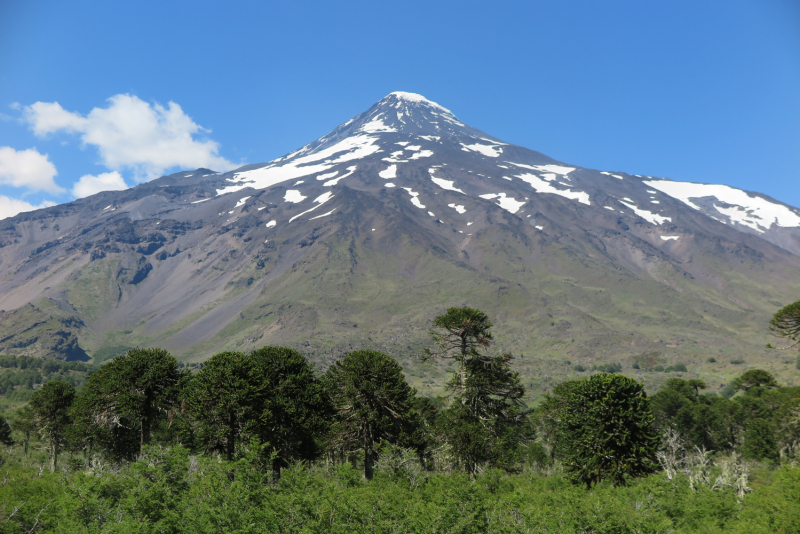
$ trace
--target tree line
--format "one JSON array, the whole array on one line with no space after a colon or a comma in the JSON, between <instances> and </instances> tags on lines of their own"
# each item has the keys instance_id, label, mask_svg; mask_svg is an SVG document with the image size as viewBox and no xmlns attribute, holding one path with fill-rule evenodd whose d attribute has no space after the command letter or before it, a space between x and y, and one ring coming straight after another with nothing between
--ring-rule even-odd
<instances>
[{"instance_id":1,"label":"tree line","mask_svg":"<svg viewBox=\"0 0 800 534\"><path fill-rule=\"evenodd\" d=\"M657 471L663 462L659 452L666 430L679 433L684 447L718 451L739 450L748 458L778 462L800 442L800 388L781 388L766 371L748 370L735 383L741 394L730 399L701 393L706 384L698 380L672 379L650 399L639 382L614 372L559 384L534 411L523 405L524 388L508 354L492 352L492 323L480 309L452 308L434 319L431 331L433 345L423 357L453 359L457 368L448 381L446 400L422 397L408 384L397 361L383 353L366 350L350 352L319 375L299 352L285 347L265 347L249 353L224 352L211 357L195 373L181 367L175 358L162 349L133 349L98 368L78 394L71 384L56 379L41 386L10 425L24 436L26 451L31 433L37 433L47 445L50 471L55 471L62 450L80 451L118 461L137 459L151 444L178 445L196 453L217 454L227 461L256 456L277 481L282 470L297 462L324 460L333 464L354 463L372 480L376 461L400 451L411 455L426 470L462 470L472 477L487 469L516 470L525 462L543 466L559 463L572 481L590 488L607 479L617 486ZM0 439L11 440L7 422L0 426ZM773 326L786 323L786 308L776 315ZM785 336L796 342L797 333Z\"/></svg>"}]
</instances>

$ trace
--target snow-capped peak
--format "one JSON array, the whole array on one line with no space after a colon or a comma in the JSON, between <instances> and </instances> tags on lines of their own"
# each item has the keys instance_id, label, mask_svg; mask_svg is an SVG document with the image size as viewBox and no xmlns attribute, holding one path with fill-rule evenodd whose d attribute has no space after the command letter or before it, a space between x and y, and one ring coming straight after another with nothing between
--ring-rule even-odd
<instances>
[{"instance_id":1,"label":"snow-capped peak","mask_svg":"<svg viewBox=\"0 0 800 534\"><path fill-rule=\"evenodd\" d=\"M437 103L427 99L423 95L407 92L397 91L391 93L382 99L378 104L385 102L394 100L427 105L436 108L454 116L450 110L442 106Z\"/></svg>"}]
</instances>

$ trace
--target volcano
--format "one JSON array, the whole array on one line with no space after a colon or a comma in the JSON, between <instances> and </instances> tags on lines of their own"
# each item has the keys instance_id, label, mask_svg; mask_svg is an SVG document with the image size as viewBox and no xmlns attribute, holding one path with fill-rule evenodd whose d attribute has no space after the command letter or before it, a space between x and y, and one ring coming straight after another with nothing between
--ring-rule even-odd
<instances>
[{"instance_id":1,"label":"volcano","mask_svg":"<svg viewBox=\"0 0 800 534\"><path fill-rule=\"evenodd\" d=\"M248 165L224 174L205 169L176 173L124 191L107 192L0 221L0 305L6 318L0 326L0 352L62 358L83 353L100 362L135 346L162 346L186 361L201 361L222 350L248 350L270 344L296 347L322 368L351 349L372 347L400 359L418 390L439 392L447 368L419 361L431 319L450 306L467 305L485 310L495 321L496 349L510 352L533 397L560 380L614 362L626 372L656 385L672 375L658 370L680 363L688 369L680 372L719 387L748 365L758 365L791 382L796 372L766 346L770 314L800 296L800 211L761 194L726 187L582 168L500 140L464 124L449 110L416 94L396 92L312 143L266 164ZM49 320L45 336L62 336L62 343L45 342L30 333Z\"/></svg>"}]
</instances>

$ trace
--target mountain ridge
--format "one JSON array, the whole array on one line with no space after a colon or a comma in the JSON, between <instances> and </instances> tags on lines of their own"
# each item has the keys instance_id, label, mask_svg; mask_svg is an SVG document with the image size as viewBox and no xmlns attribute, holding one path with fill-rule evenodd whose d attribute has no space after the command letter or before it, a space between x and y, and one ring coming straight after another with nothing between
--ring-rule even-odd
<instances>
[{"instance_id":1,"label":"mountain ridge","mask_svg":"<svg viewBox=\"0 0 800 534\"><path fill-rule=\"evenodd\" d=\"M700 187L701 197L686 196L686 188L670 195L655 186L680 182L577 167L504 142L463 124L450 110L408 93L393 93L314 142L266 164L249 165L222 175L206 169L176 173L126 191L105 193L0 221L0 308L13 309L47 298L70 310L87 325L77 336L88 354L112 355L113 347L157 344L188 360L201 360L222 349L248 350L263 344L291 344L323 367L347 350L364 346L386 350L409 365L422 391L438 391L445 368L430 368L415 359L425 344L429 320L447 306L469 304L492 313L504 348L522 357L515 361L534 395L548 387L546 377L575 374L561 362L568 359L587 367L610 359L630 363L645 353L663 361L693 363L692 373L718 385L736 368L717 369L706 365L700 349L755 357L786 373L775 354L765 350L768 312L800 289L800 221L798 210L757 195ZM664 374L645 374L657 384Z\"/></svg>"}]
</instances>

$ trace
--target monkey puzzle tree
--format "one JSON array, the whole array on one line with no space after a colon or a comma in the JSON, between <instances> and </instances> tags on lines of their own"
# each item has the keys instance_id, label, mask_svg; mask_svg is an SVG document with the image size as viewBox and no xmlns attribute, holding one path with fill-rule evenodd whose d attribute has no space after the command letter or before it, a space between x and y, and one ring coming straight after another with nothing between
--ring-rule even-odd
<instances>
[{"instance_id":1,"label":"monkey puzzle tree","mask_svg":"<svg viewBox=\"0 0 800 534\"><path fill-rule=\"evenodd\" d=\"M317 439L327 431L333 410L323 386L315 376L312 365L298 352L290 348L269 346L256 350L248 355L259 388L257 402L253 407L255 419L255 431L263 443L269 443L275 455L273 462L273 471L278 477L281 468L286 466L290 460L312 460L319 454Z\"/></svg>"},{"instance_id":2,"label":"monkey puzzle tree","mask_svg":"<svg viewBox=\"0 0 800 534\"><path fill-rule=\"evenodd\" d=\"M491 323L486 314L474 308L448 308L445 314L435 317L431 333L435 346L426 352L425 358L442 357L454 359L458 364L458 369L446 385L451 394L449 407L442 411L437 425L443 438L450 446L452 452L468 473L474 475L480 465L486 463L498 467L508 467L512 464L521 439L526 415L522 409L523 388L518 373L512 371L510 366L511 358L510 354L490 355L486 352L492 343Z\"/></svg>"},{"instance_id":3,"label":"monkey puzzle tree","mask_svg":"<svg viewBox=\"0 0 800 534\"><path fill-rule=\"evenodd\" d=\"M34 415L29 405L26 405L18 410L11 421L11 429L23 434L24 455L27 457L28 453L30 438L31 433L36 430L34 419Z\"/></svg>"},{"instance_id":4,"label":"monkey puzzle tree","mask_svg":"<svg viewBox=\"0 0 800 534\"><path fill-rule=\"evenodd\" d=\"M787 348L797 347L800 343L800 300L788 305L776 312L770 322L770 329L776 336L786 338L794 343Z\"/></svg>"},{"instance_id":5,"label":"monkey puzzle tree","mask_svg":"<svg viewBox=\"0 0 800 534\"><path fill-rule=\"evenodd\" d=\"M158 348L148 349L135 348L130 350L124 355L115 358L101 367L91 375L85 387L80 404L81 418L89 424L110 429L129 425L138 431L139 437L138 452L149 443L152 430L159 416L176 407L179 392L183 382L189 376L178 370L177 360L166 351Z\"/></svg>"},{"instance_id":6,"label":"monkey puzzle tree","mask_svg":"<svg viewBox=\"0 0 800 534\"><path fill-rule=\"evenodd\" d=\"M198 437L208 449L223 452L228 461L232 460L236 445L246 433L246 428L254 419L254 407L261 385L256 379L251 359L239 352L222 352L205 361L201 370L194 376L184 392L184 404L192 419L196 422Z\"/></svg>"},{"instance_id":7,"label":"monkey puzzle tree","mask_svg":"<svg viewBox=\"0 0 800 534\"><path fill-rule=\"evenodd\" d=\"M312 367L300 353L292 349L281 347L265 347L248 354L226 352L213 356L193 378L184 395L185 406L198 427L198 436L209 449L223 451L229 461L233 458L237 443L246 442L256 437L275 454L272 468L276 476L291 459L314 459L318 452L316 439L326 432L332 411L322 386L314 375Z\"/></svg>"},{"instance_id":8,"label":"monkey puzzle tree","mask_svg":"<svg viewBox=\"0 0 800 534\"><path fill-rule=\"evenodd\" d=\"M543 442L549 449L551 462L556 459L563 449L563 435L561 431L562 420L568 407L569 399L574 390L580 384L582 380L567 380L556 385L550 393L545 394L541 403L536 407L532 417L532 423L540 434Z\"/></svg>"},{"instance_id":9,"label":"monkey puzzle tree","mask_svg":"<svg viewBox=\"0 0 800 534\"><path fill-rule=\"evenodd\" d=\"M54 380L46 383L32 395L29 403L34 425L48 444L48 453L51 472L55 472L57 465L57 458L64 440L65 432L71 424L70 411L75 395L75 390L73 386L66 382Z\"/></svg>"},{"instance_id":10,"label":"monkey puzzle tree","mask_svg":"<svg viewBox=\"0 0 800 534\"><path fill-rule=\"evenodd\" d=\"M611 480L614 485L625 485L628 478L643 476L655 471L658 437L654 430L654 418L651 412L646 394L641 384L623 375L601 373L579 382L570 393L560 427L564 435L561 454L565 461L566 470L574 482L586 484L588 489L603 480Z\"/></svg>"},{"instance_id":11,"label":"monkey puzzle tree","mask_svg":"<svg viewBox=\"0 0 800 534\"><path fill-rule=\"evenodd\" d=\"M757 369L751 369L746 371L734 381L734 391L742 390L747 391L757 387L770 389L778 387L778 385L773 376L768 371Z\"/></svg>"},{"instance_id":12,"label":"monkey puzzle tree","mask_svg":"<svg viewBox=\"0 0 800 534\"><path fill-rule=\"evenodd\" d=\"M518 375L510 369L510 356L505 354L492 357L475 357L466 362L464 378L454 377L447 386L454 394L450 405L442 411L437 423L441 435L450 446L453 454L467 472L474 476L482 464L508 469L514 465L525 426L526 415L521 400L525 392Z\"/></svg>"},{"instance_id":13,"label":"monkey puzzle tree","mask_svg":"<svg viewBox=\"0 0 800 534\"><path fill-rule=\"evenodd\" d=\"M441 357L454 359L458 363L459 371L453 378L452 386L457 389L462 387L466 383L467 367L469 361L482 358L481 351L489 348L493 340L490 330L493 325L489 320L487 315L479 310L467 307L451 307L445 313L434 318L430 334L434 341L435 345L425 351L424 359Z\"/></svg>"},{"instance_id":14,"label":"monkey puzzle tree","mask_svg":"<svg viewBox=\"0 0 800 534\"><path fill-rule=\"evenodd\" d=\"M0 444L9 446L15 444L11 434L12 430L10 425L8 421L4 418L0 416Z\"/></svg>"},{"instance_id":15,"label":"monkey puzzle tree","mask_svg":"<svg viewBox=\"0 0 800 534\"><path fill-rule=\"evenodd\" d=\"M402 368L394 359L378 351L364 350L349 353L341 360L334 363L325 373L323 380L337 414L334 430L335 439L345 445L359 444L364 452L364 473L367 480L373 479L374 449L376 442L382 439L394 443L403 432L407 431L415 390L409 386L402 373Z\"/></svg>"}]
</instances>

